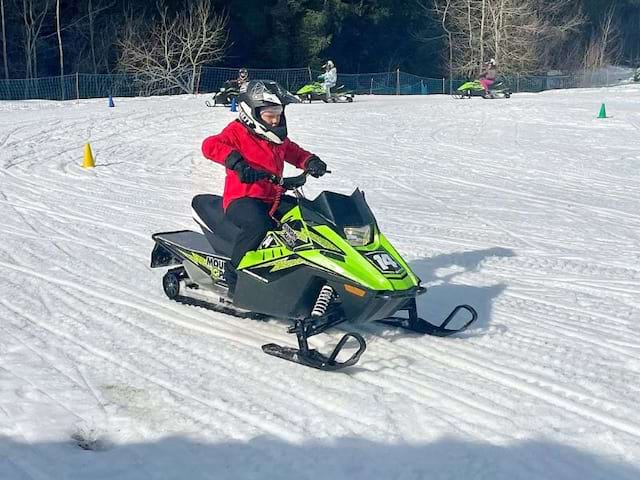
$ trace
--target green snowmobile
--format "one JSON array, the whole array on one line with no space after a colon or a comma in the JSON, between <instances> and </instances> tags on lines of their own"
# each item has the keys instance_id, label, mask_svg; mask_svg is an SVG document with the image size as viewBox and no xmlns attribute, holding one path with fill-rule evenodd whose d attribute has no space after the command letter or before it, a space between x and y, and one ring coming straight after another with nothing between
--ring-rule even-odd
<instances>
[{"instance_id":1,"label":"green snowmobile","mask_svg":"<svg viewBox=\"0 0 640 480\"><path fill-rule=\"evenodd\" d=\"M320 100L326 103L353 102L355 93L346 89L344 85L333 87L331 90L330 98L327 99L325 87L321 82L313 82L301 87L296 93L296 94L302 102L306 101L310 103L316 101Z\"/></svg>"},{"instance_id":2,"label":"green snowmobile","mask_svg":"<svg viewBox=\"0 0 640 480\"><path fill-rule=\"evenodd\" d=\"M512 91L506 86L505 86L503 81L497 81L489 87L488 92L485 92L479 80L472 80L464 83L456 90L451 95L457 99L470 98L473 96L481 96L486 99L505 98L510 98Z\"/></svg>"},{"instance_id":3,"label":"green snowmobile","mask_svg":"<svg viewBox=\"0 0 640 480\"><path fill-rule=\"evenodd\" d=\"M288 332L297 335L298 348L269 344L262 346L264 352L300 364L324 370L335 370L354 365L366 348L365 340L357 333L346 333L328 356L308 347L308 338L344 322L358 323L375 321L429 335L447 336L464 330L476 320L477 312L469 305L458 305L439 326L417 317L416 297L426 292L419 279L381 232L361 190L357 189L349 196L324 190L313 201L304 197L300 188L306 182L306 172L296 177L270 179L286 190L294 191L295 196L283 196L275 216L279 227L267 233L258 249L246 253L237 268L237 283L233 297L229 297L225 274L238 228L224 216L221 196L207 194L194 196L192 203L194 218L205 234L187 230L157 233L152 236L155 244L151 257L151 267L171 267L162 278L164 292L171 299L246 318L280 317L291 322ZM345 344L354 342L357 350L343 361L338 358ZM454 318L462 325L457 328L447 327ZM397 311L406 311L407 317L394 317Z\"/></svg>"}]
</instances>

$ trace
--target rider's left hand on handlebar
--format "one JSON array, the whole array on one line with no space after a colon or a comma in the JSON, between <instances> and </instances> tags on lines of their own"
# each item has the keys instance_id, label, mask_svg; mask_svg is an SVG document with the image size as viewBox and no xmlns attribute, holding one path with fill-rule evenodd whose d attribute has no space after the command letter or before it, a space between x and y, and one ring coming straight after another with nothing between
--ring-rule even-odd
<instances>
[{"instance_id":1,"label":"rider's left hand on handlebar","mask_svg":"<svg viewBox=\"0 0 640 480\"><path fill-rule=\"evenodd\" d=\"M316 178L323 176L327 171L327 164L315 155L312 155L306 162L305 170L311 175Z\"/></svg>"}]
</instances>

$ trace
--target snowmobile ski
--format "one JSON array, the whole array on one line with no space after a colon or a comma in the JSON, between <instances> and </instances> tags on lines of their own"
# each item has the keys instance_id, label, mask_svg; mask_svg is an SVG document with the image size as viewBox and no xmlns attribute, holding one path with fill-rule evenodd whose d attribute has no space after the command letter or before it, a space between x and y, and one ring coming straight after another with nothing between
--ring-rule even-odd
<instances>
[{"instance_id":1,"label":"snowmobile ski","mask_svg":"<svg viewBox=\"0 0 640 480\"><path fill-rule=\"evenodd\" d=\"M309 336L319 333L334 325L343 321L323 324L319 329L312 331L310 327L315 327L313 319L296 320L293 327L288 330L289 333L296 333L298 341L299 348L295 348L282 346L272 343L263 345L262 350L266 353L295 363L314 368L327 371L333 371L342 369L356 364L362 354L366 349L366 343L363 337L357 333L351 332L344 335L337 344L329 356L324 355L314 349L309 348L307 340ZM358 345L357 351L344 361L339 361L337 358L349 339L354 339Z\"/></svg>"},{"instance_id":2,"label":"snowmobile ski","mask_svg":"<svg viewBox=\"0 0 640 480\"><path fill-rule=\"evenodd\" d=\"M413 298L407 307L401 310L406 310L409 314L409 318L399 317L388 317L382 320L378 320L379 323L401 328L422 334L434 336L444 337L459 333L465 330L473 323L477 320L477 313L475 309L468 305L457 305L440 325L436 325L418 317L416 302ZM448 325L458 314L462 310L467 311L472 317L459 328L447 328Z\"/></svg>"}]
</instances>

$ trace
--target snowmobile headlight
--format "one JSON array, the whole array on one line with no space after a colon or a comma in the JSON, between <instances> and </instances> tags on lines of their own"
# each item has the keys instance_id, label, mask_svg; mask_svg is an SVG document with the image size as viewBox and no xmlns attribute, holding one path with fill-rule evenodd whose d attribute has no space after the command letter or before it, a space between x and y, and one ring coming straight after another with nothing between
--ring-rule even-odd
<instances>
[{"instance_id":1,"label":"snowmobile headlight","mask_svg":"<svg viewBox=\"0 0 640 480\"><path fill-rule=\"evenodd\" d=\"M370 243L371 235L371 225L367 225L362 227L349 227L351 226L344 227L344 233L346 238L350 245L355 246L364 246Z\"/></svg>"}]
</instances>

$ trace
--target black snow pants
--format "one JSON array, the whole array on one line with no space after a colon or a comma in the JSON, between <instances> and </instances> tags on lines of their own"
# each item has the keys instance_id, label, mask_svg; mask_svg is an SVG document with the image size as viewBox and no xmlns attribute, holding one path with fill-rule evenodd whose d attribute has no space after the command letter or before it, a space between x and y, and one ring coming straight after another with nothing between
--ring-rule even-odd
<instances>
[{"instance_id":1,"label":"black snow pants","mask_svg":"<svg viewBox=\"0 0 640 480\"><path fill-rule=\"evenodd\" d=\"M246 197L234 200L227 208L225 214L227 218L239 228L240 232L236 238L231 257L231 266L227 272L227 279L231 293L235 292L235 285L237 278L236 270L245 253L258 247L269 230L273 230L276 226L276 222L268 215L272 205L255 198ZM278 218L292 207L295 202L294 197L283 196L275 216Z\"/></svg>"}]
</instances>

